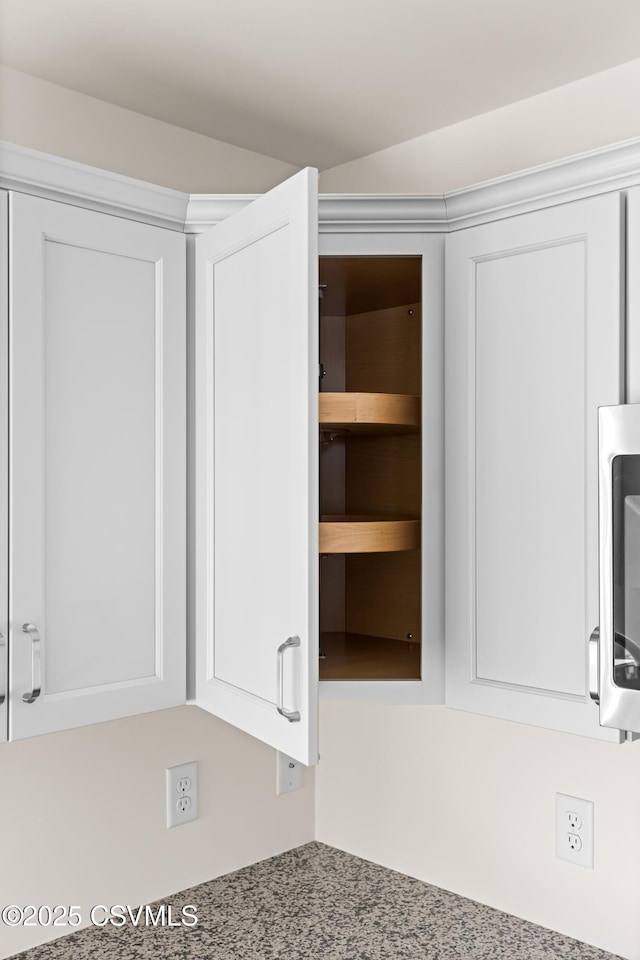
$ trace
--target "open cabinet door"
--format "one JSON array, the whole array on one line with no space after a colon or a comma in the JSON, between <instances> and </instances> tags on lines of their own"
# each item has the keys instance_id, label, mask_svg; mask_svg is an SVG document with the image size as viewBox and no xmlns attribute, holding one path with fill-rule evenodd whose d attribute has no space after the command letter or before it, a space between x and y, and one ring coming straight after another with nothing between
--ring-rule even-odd
<instances>
[{"instance_id":1,"label":"open cabinet door","mask_svg":"<svg viewBox=\"0 0 640 960\"><path fill-rule=\"evenodd\" d=\"M317 763L318 617L318 479L317 170L306 169L196 239L196 704L305 764Z\"/></svg>"}]
</instances>

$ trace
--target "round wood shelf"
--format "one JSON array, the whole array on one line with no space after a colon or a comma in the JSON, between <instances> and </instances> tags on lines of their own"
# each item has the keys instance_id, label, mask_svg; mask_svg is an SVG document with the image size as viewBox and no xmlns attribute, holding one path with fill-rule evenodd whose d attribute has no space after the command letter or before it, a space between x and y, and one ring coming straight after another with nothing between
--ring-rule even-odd
<instances>
[{"instance_id":1,"label":"round wood shelf","mask_svg":"<svg viewBox=\"0 0 640 960\"><path fill-rule=\"evenodd\" d=\"M420 520L408 518L397 518L363 515L332 515L321 516L319 526L319 553L326 554L387 552L415 550L420 549Z\"/></svg>"},{"instance_id":2,"label":"round wood shelf","mask_svg":"<svg viewBox=\"0 0 640 960\"><path fill-rule=\"evenodd\" d=\"M419 680L421 673L421 649L420 642L350 633L322 632L320 638L320 649L323 655L319 662L319 675L321 680L387 680L396 679Z\"/></svg>"},{"instance_id":3,"label":"round wood shelf","mask_svg":"<svg viewBox=\"0 0 640 960\"><path fill-rule=\"evenodd\" d=\"M321 428L328 430L348 430L354 432L378 433L387 432L417 432L420 427L421 400L418 396L354 392L320 392L319 397L319 420Z\"/></svg>"}]
</instances>

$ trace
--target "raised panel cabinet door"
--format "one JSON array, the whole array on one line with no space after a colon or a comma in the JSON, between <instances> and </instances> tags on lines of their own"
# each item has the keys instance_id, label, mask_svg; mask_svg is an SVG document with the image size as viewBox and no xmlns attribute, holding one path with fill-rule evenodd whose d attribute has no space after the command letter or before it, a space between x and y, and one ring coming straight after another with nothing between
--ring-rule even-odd
<instances>
[{"instance_id":1,"label":"raised panel cabinet door","mask_svg":"<svg viewBox=\"0 0 640 960\"><path fill-rule=\"evenodd\" d=\"M6 742L8 734L8 536L8 333L8 193L0 190L0 743Z\"/></svg>"},{"instance_id":2,"label":"raised panel cabinet door","mask_svg":"<svg viewBox=\"0 0 640 960\"><path fill-rule=\"evenodd\" d=\"M446 247L446 584L447 662L446 702L450 706L580 734L619 740L619 732L599 727L597 707L589 699L587 641L598 620L598 452L597 407L620 402L624 388L621 281L623 259L621 197L606 195L450 234Z\"/></svg>"},{"instance_id":3,"label":"raised panel cabinet door","mask_svg":"<svg viewBox=\"0 0 640 960\"><path fill-rule=\"evenodd\" d=\"M10 626L10 739L17 739L184 703L185 693L185 237L171 231L24 195L10 195Z\"/></svg>"},{"instance_id":4,"label":"raised panel cabinet door","mask_svg":"<svg viewBox=\"0 0 640 960\"><path fill-rule=\"evenodd\" d=\"M199 706L306 764L317 763L318 629L318 385L317 170L306 169L196 239L196 701Z\"/></svg>"}]
</instances>

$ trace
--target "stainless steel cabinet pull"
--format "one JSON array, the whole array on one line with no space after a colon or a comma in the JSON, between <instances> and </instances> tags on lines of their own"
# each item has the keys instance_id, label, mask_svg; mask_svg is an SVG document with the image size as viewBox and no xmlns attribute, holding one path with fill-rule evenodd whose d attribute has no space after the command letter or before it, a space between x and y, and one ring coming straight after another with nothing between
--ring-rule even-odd
<instances>
[{"instance_id":1,"label":"stainless steel cabinet pull","mask_svg":"<svg viewBox=\"0 0 640 960\"><path fill-rule=\"evenodd\" d=\"M299 636L292 636L279 646L277 653L278 661L278 698L277 707L278 713L285 717L290 722L299 722L301 718L299 711L294 711L286 710L284 706L284 654L287 649L293 647L300 647L301 643Z\"/></svg>"},{"instance_id":2,"label":"stainless steel cabinet pull","mask_svg":"<svg viewBox=\"0 0 640 960\"><path fill-rule=\"evenodd\" d=\"M25 703L33 703L39 696L41 692L41 681L40 677L41 669L41 640L37 628L32 623L23 623L22 630L31 638L32 666L32 688L30 692L23 694L22 699Z\"/></svg>"},{"instance_id":3,"label":"stainless steel cabinet pull","mask_svg":"<svg viewBox=\"0 0 640 960\"><path fill-rule=\"evenodd\" d=\"M4 704L6 697L6 683L5 688L0 694L0 705ZM5 639L4 634L0 633L0 648L5 647L6 643ZM0 660L0 666L4 663L6 666L6 661ZM5 670L0 670L0 672L4 674ZM6 681L6 675L5 678Z\"/></svg>"}]
</instances>

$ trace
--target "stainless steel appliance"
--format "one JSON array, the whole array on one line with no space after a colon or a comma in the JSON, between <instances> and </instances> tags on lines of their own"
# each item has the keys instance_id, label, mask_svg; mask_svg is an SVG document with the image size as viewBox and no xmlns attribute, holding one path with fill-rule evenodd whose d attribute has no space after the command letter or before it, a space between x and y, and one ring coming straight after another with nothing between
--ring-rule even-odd
<instances>
[{"instance_id":1,"label":"stainless steel appliance","mask_svg":"<svg viewBox=\"0 0 640 960\"><path fill-rule=\"evenodd\" d=\"M590 678L591 696L599 704L601 725L640 734L640 404L605 407L599 408L599 589L600 623L590 639Z\"/></svg>"}]
</instances>

